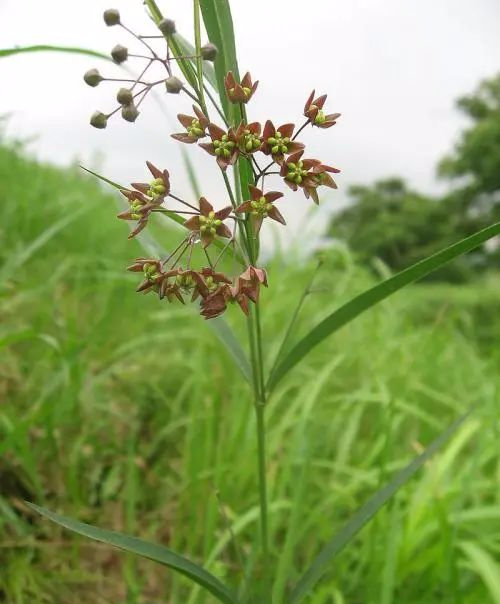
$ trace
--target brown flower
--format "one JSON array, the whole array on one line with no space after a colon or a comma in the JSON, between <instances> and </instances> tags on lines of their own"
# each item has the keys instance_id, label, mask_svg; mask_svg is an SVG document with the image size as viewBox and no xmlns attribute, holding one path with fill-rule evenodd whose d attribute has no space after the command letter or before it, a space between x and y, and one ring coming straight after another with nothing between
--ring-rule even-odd
<instances>
[{"instance_id":1,"label":"brown flower","mask_svg":"<svg viewBox=\"0 0 500 604\"><path fill-rule=\"evenodd\" d=\"M249 124L242 122L236 131L236 137L238 146L241 152L245 154L250 154L259 150L262 144L261 135L261 124L257 122L253 122Z\"/></svg>"},{"instance_id":2,"label":"brown flower","mask_svg":"<svg viewBox=\"0 0 500 604\"><path fill-rule=\"evenodd\" d=\"M147 161L146 164L154 178L150 183L132 183L133 187L154 201L159 205L170 192L170 188L169 173L166 169L162 171L152 164L151 162Z\"/></svg>"},{"instance_id":3,"label":"brown flower","mask_svg":"<svg viewBox=\"0 0 500 604\"><path fill-rule=\"evenodd\" d=\"M232 287L226 283L222 283L206 297L200 302L200 313L205 319L209 319L218 317L226 310L228 302L232 299Z\"/></svg>"},{"instance_id":4,"label":"brown flower","mask_svg":"<svg viewBox=\"0 0 500 604\"><path fill-rule=\"evenodd\" d=\"M199 295L204 296L208 295L209 291L201 274L197 271L189 269L183 269L179 267L164 273L164 277L159 290L159 295L160 299L167 298L170 302L175 297L184 304L184 299L182 294L191 294L191 301L195 301Z\"/></svg>"},{"instance_id":5,"label":"brown flower","mask_svg":"<svg viewBox=\"0 0 500 604\"><path fill-rule=\"evenodd\" d=\"M258 302L260 291L260 285L268 286L267 275L266 270L250 265L238 278L238 289L240 293L246 296L255 303Z\"/></svg>"},{"instance_id":6,"label":"brown flower","mask_svg":"<svg viewBox=\"0 0 500 604\"><path fill-rule=\"evenodd\" d=\"M246 201L235 210L238 213L249 213L252 217L253 231L257 234L260 230L264 218L268 217L282 224L286 224L285 220L277 208L272 203L282 197L283 193L275 191L271 191L265 194L262 190L249 184L249 189L251 196L251 200Z\"/></svg>"},{"instance_id":7,"label":"brown flower","mask_svg":"<svg viewBox=\"0 0 500 604\"><path fill-rule=\"evenodd\" d=\"M185 227L194 232L199 233L203 247L205 248L214 240L216 235L227 238L231 238L232 234L230 230L222 221L228 217L232 210L231 205L215 212L212 205L202 196L199 201L200 210L200 214L192 217L184 223Z\"/></svg>"},{"instance_id":8,"label":"brown flower","mask_svg":"<svg viewBox=\"0 0 500 604\"><path fill-rule=\"evenodd\" d=\"M208 128L212 141L211 143L199 143L199 146L206 150L211 155L217 158L217 162L220 168L225 171L229 165L231 165L235 163L239 153L236 136L234 130L231 128L226 132L214 124L209 123Z\"/></svg>"},{"instance_id":9,"label":"brown flower","mask_svg":"<svg viewBox=\"0 0 500 604\"><path fill-rule=\"evenodd\" d=\"M227 95L230 101L234 103L246 103L251 99L257 88L259 82L252 83L252 79L249 72L246 73L240 83L237 83L233 74L230 70L225 77L225 87Z\"/></svg>"},{"instance_id":10,"label":"brown flower","mask_svg":"<svg viewBox=\"0 0 500 604\"><path fill-rule=\"evenodd\" d=\"M311 197L316 204L319 204L319 199L317 191L318 187L322 186L326 186L333 189L337 189L337 184L331 176L330 173L340 173L339 169L319 163L313 170L312 185L309 180L304 187L304 193L307 198Z\"/></svg>"},{"instance_id":11,"label":"brown flower","mask_svg":"<svg viewBox=\"0 0 500 604\"><path fill-rule=\"evenodd\" d=\"M313 90L306 102L304 109L304 116L308 118L313 126L316 126L322 128L328 128L334 125L341 114L337 113L325 115L323 108L327 98L326 94L320 96L315 99L314 100L315 90Z\"/></svg>"},{"instance_id":12,"label":"brown flower","mask_svg":"<svg viewBox=\"0 0 500 604\"><path fill-rule=\"evenodd\" d=\"M151 291L158 292L165 275L162 271L162 269L160 261L155 259L142 258L138 258L134 263L127 268L128 271L135 272L143 272L144 279L135 291L139 292L149 293Z\"/></svg>"},{"instance_id":13,"label":"brown flower","mask_svg":"<svg viewBox=\"0 0 500 604\"><path fill-rule=\"evenodd\" d=\"M181 142L191 144L206 136L206 129L209 123L208 119L196 105L193 105L193 110L196 116L191 116L184 114L178 114L178 119L182 125L187 130L184 132L170 135L175 139Z\"/></svg>"},{"instance_id":14,"label":"brown flower","mask_svg":"<svg viewBox=\"0 0 500 604\"><path fill-rule=\"evenodd\" d=\"M130 239L134 237L146 227L149 217L153 209L157 206L138 191L124 190L119 191L127 198L129 205L129 209L119 213L117 217L123 220L138 220L136 227L130 233L128 237Z\"/></svg>"},{"instance_id":15,"label":"brown flower","mask_svg":"<svg viewBox=\"0 0 500 604\"><path fill-rule=\"evenodd\" d=\"M285 155L294 153L304 148L303 144L292 140L292 137L295 125L291 123L285 124L276 129L272 122L268 119L264 127L262 139L263 143L260 150L267 155L272 155L273 160L280 165L283 163Z\"/></svg>"},{"instance_id":16,"label":"brown flower","mask_svg":"<svg viewBox=\"0 0 500 604\"><path fill-rule=\"evenodd\" d=\"M301 150L288 157L281 167L280 174L284 178L286 183L292 190L296 191L299 187L304 188L308 186L310 187L314 187L316 182L314 178L315 174L314 170L321 165L321 161L314 159L301 159L304 152L305 151Z\"/></svg>"},{"instance_id":17,"label":"brown flower","mask_svg":"<svg viewBox=\"0 0 500 604\"><path fill-rule=\"evenodd\" d=\"M201 302L201 315L207 319L214 318L222 314L226 310L228 303L237 303L245 314L249 315L249 300L256 303L259 297L260 285L267 286L267 276L265 270L250 266L236 279L235 285L230 285L226 282L222 283Z\"/></svg>"}]
</instances>

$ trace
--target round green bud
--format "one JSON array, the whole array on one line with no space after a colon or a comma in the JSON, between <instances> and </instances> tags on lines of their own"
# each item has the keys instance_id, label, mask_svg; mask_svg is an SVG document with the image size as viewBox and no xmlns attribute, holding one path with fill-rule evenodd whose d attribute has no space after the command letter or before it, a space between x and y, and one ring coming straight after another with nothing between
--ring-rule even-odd
<instances>
[{"instance_id":1,"label":"round green bud","mask_svg":"<svg viewBox=\"0 0 500 604\"><path fill-rule=\"evenodd\" d=\"M120 24L120 14L118 10L116 9L108 9L103 13L103 17L104 21L107 26L112 26Z\"/></svg>"},{"instance_id":2,"label":"round green bud","mask_svg":"<svg viewBox=\"0 0 500 604\"><path fill-rule=\"evenodd\" d=\"M177 94L182 90L183 86L183 82L178 78L174 76L168 77L165 81L166 88L168 93L172 93Z\"/></svg>"},{"instance_id":3,"label":"round green bud","mask_svg":"<svg viewBox=\"0 0 500 604\"><path fill-rule=\"evenodd\" d=\"M209 61L214 61L218 53L218 49L214 44L210 43L207 44L201 47L200 51L202 59Z\"/></svg>"},{"instance_id":4,"label":"round green bud","mask_svg":"<svg viewBox=\"0 0 500 604\"><path fill-rule=\"evenodd\" d=\"M95 111L92 115L90 120L90 124L94 127L99 129L103 129L106 128L107 124L107 116L103 113L99 111Z\"/></svg>"},{"instance_id":5,"label":"round green bud","mask_svg":"<svg viewBox=\"0 0 500 604\"><path fill-rule=\"evenodd\" d=\"M96 87L103 79L103 78L97 69L90 69L85 73L83 78L86 84L87 84L92 87Z\"/></svg>"},{"instance_id":6,"label":"round green bud","mask_svg":"<svg viewBox=\"0 0 500 604\"><path fill-rule=\"evenodd\" d=\"M120 88L117 93L117 101L122 105L129 105L133 103L133 95L131 90L126 88Z\"/></svg>"},{"instance_id":7,"label":"round green bud","mask_svg":"<svg viewBox=\"0 0 500 604\"><path fill-rule=\"evenodd\" d=\"M125 105L122 107L121 114L123 119L129 122L135 122L135 121L139 114L139 112L135 105L132 103Z\"/></svg>"},{"instance_id":8,"label":"round green bud","mask_svg":"<svg viewBox=\"0 0 500 604\"><path fill-rule=\"evenodd\" d=\"M128 56L128 49L125 47L121 45L117 45L112 49L111 54L111 56L113 59L115 63L120 64L127 60Z\"/></svg>"},{"instance_id":9,"label":"round green bud","mask_svg":"<svg viewBox=\"0 0 500 604\"><path fill-rule=\"evenodd\" d=\"M175 23L176 22L171 19L165 18L158 23L158 27L159 29L162 33L163 34L167 36L176 33L176 27Z\"/></svg>"}]
</instances>

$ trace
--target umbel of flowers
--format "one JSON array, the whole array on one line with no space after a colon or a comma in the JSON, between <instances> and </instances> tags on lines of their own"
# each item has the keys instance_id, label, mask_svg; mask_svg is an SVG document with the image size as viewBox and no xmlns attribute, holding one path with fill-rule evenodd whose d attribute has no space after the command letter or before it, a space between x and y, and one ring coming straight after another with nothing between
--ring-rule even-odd
<instances>
[{"instance_id":1,"label":"umbel of flowers","mask_svg":"<svg viewBox=\"0 0 500 604\"><path fill-rule=\"evenodd\" d=\"M175 22L165 18L158 25L168 49L160 51L152 47L152 36L139 36L123 25L118 10L111 9L104 12L105 25L121 27L149 54L135 54L120 44L110 51L114 62L120 64L132 59L147 61L136 80L123 80L103 77L97 69L86 71L84 81L93 88L107 81L119 81L122 85L116 93L117 107L108 113L95 111L90 118L91 125L99 129L105 129L110 118L119 112L126 122L135 122L140 113L139 108L153 88L162 87L166 94L187 95L193 102L191 115L178 113L181 130L171 135L178 143L198 146L213 157L215 169L223 174L229 197L214 204L204 197L188 201L172 193L169 171L146 162L151 175L149 182L135 182L120 191L128 202L128 209L118 214L118 218L132 222L129 238L133 238L146 228L153 213L174 213L182 217L185 235L171 254L164 258L138 258L128 267L129 271L141 273L141 280L136 291L157 296L159 300L184 304L188 301L197 304L201 315L207 319L219 316L232 304L236 304L245 314L249 314L250 304L259 302L260 287L268 285L265 269L255 266L262 222L270 220L286 225L285 219L277 205L287 205L284 192L269 189L266 185L271 176L277 178L292 191L301 191L318 205L320 189L337 187L332 175L340 170L309 156L299 137L306 127L326 129L334 125L341 114L324 112L327 94L316 97L314 89L308 97L303 110L304 121L298 129L293 123L280 124L269 119L262 122L247 120L247 107L259 85L248 72L240 79L230 71L224 79L226 101L237 106L237 119L231 124L214 100L210 113L203 92L203 86L183 81L181 73L175 74L182 59L201 65L203 61L215 61L218 49L211 43L200 46L197 55L172 58L168 42L175 31ZM253 181L248 187L248 198L237 204L225 173L239 162L246 162ZM154 65L159 66L165 74L160 78L147 80L148 71ZM195 266L193 251L198 245L206 261L200 266ZM232 258L234 268L228 274L221 269L223 258ZM211 111L221 117L218 124L210 115Z\"/></svg>"}]
</instances>

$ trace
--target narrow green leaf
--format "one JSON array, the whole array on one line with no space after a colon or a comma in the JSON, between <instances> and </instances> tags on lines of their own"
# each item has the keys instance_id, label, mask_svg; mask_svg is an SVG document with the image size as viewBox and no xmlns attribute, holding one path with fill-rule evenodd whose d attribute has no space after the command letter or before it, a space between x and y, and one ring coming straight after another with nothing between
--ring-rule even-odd
<instances>
[{"instance_id":1,"label":"narrow green leaf","mask_svg":"<svg viewBox=\"0 0 500 604\"><path fill-rule=\"evenodd\" d=\"M30 508L59 525L84 536L159 563L185 576L206 589L222 602L229 604L238 604L237 600L225 585L202 567L162 545L151 543L125 534L96 527L52 512L34 504L26 502Z\"/></svg>"},{"instance_id":2,"label":"narrow green leaf","mask_svg":"<svg viewBox=\"0 0 500 604\"><path fill-rule=\"evenodd\" d=\"M237 108L229 102L225 93L224 79L228 71L233 71L235 77L239 77L233 24L229 1L227 0L200 0L200 5L204 23L210 41L217 46L219 52L214 63L215 73L220 100L225 115L230 123L236 123L235 117Z\"/></svg>"},{"instance_id":3,"label":"narrow green leaf","mask_svg":"<svg viewBox=\"0 0 500 604\"><path fill-rule=\"evenodd\" d=\"M406 484L425 463L457 430L470 415L474 409L472 408L456 420L429 445L424 452L403 469L384 487L375 493L354 515L334 537L324 547L308 569L303 575L293 590L286 604L297 604L307 596L326 571L329 564L345 547L354 537L389 500L400 488Z\"/></svg>"},{"instance_id":4,"label":"narrow green leaf","mask_svg":"<svg viewBox=\"0 0 500 604\"><path fill-rule=\"evenodd\" d=\"M488 590L492 600L492 604L500 604L500 564L484 549L472 542L465 542L460 545L462 549L469 559L473 567L483 580Z\"/></svg>"},{"instance_id":5,"label":"narrow green leaf","mask_svg":"<svg viewBox=\"0 0 500 604\"><path fill-rule=\"evenodd\" d=\"M268 382L268 389L272 390L283 377L303 358L316 346L333 333L373 306L409 284L422 278L454 259L470 251L495 236L500 234L500 223L497 223L466 238L417 263L359 295L329 315L300 340L278 365L271 375Z\"/></svg>"},{"instance_id":6,"label":"narrow green leaf","mask_svg":"<svg viewBox=\"0 0 500 604\"><path fill-rule=\"evenodd\" d=\"M80 168L94 176L104 182L119 190L128 190L128 188L117 183L81 165L80 164Z\"/></svg>"},{"instance_id":7,"label":"narrow green leaf","mask_svg":"<svg viewBox=\"0 0 500 604\"><path fill-rule=\"evenodd\" d=\"M197 91L197 81L196 72L190 60L181 58L184 56L176 34L164 35L165 39L177 61L176 61L184 76L191 86ZM163 15L156 3L155 0L143 0L150 13L153 22L157 25L162 21Z\"/></svg>"},{"instance_id":8,"label":"narrow green leaf","mask_svg":"<svg viewBox=\"0 0 500 604\"><path fill-rule=\"evenodd\" d=\"M252 378L252 369L248 359L244 351L234 333L226 321L221 317L209 321L209 326L213 328L214 332L223 343L236 364L241 371L246 380L251 384Z\"/></svg>"},{"instance_id":9,"label":"narrow green leaf","mask_svg":"<svg viewBox=\"0 0 500 604\"><path fill-rule=\"evenodd\" d=\"M195 56L195 49L193 45L181 35L177 33L175 36L175 39L182 54L186 56ZM217 81L214 68L212 64L208 61L203 61L203 70L205 77L212 87L216 90L218 89ZM190 58L190 61L194 64L195 60Z\"/></svg>"},{"instance_id":10,"label":"narrow green leaf","mask_svg":"<svg viewBox=\"0 0 500 604\"><path fill-rule=\"evenodd\" d=\"M12 56L17 54L48 51L51 52L58 52L76 54L81 54L100 58L108 60L111 60L110 56L94 50L76 47L68 47L48 45L32 45L34 46L17 47L5 49L0 49L0 57Z\"/></svg>"}]
</instances>

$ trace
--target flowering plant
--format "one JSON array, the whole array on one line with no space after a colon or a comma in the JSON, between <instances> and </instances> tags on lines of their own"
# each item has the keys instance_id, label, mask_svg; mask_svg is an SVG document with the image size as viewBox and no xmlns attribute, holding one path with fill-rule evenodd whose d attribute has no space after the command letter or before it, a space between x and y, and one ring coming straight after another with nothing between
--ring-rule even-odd
<instances>
[{"instance_id":1,"label":"flowering plant","mask_svg":"<svg viewBox=\"0 0 500 604\"><path fill-rule=\"evenodd\" d=\"M119 112L125 121L136 122L142 104L153 89L162 87L168 95L187 95L193 103L191 115L180 113L178 117L182 130L171 135L181 145L199 146L213 158L214 178L222 177L227 197L214 204L204 197L187 200L172 191L176 184L167 167L146 162L151 175L148 182L136 182L124 187L100 177L118 188L129 206L117 217L132 224L129 238L134 238L148 226L154 214L163 214L184 226L183 236L173 251L163 257L143 257L135 259L127 270L142 275L136 291L158 297L157 301L193 305L204 319L212 320L218 335L251 387L255 409L257 449L256 467L259 483L260 557L252 567L257 579L240 585L236 577L230 587L199 565L167 548L132 537L90 526L30 504L34 509L69 529L158 562L188 577L225 604L242 604L252 600L271 601L273 561L277 548L269 538L265 411L274 388L298 362L329 335L393 293L500 233L498 224L461 241L394 276L358 296L326 317L291 348L286 345L308 289L293 314L284 341L270 369L266 372L260 310L266 304L261 290L268 287L268 275L259 261L261 227L268 218L285 226L286 197L300 190L317 205L325 188L337 188L333 175L340 170L308 156L300 137L305 128L324 130L336 125L340 113L325 113L326 94L317 97L314 89L307 98L303 111L304 122L297 128L292 122L277 126L269 119L263 122L249 120L247 114L259 83L248 73L239 78L229 0L194 0L194 47L177 33L175 22L163 16L154 0L144 0L159 34L141 36L124 25L116 8L104 11L105 25L122 27L147 51L146 55L132 53L122 45L115 46L110 54L117 65L134 58L146 62L137 78L118 80L125 85L116 92L118 106L108 113L94 111L89 122L96 128L105 129L110 119ZM330 540L293 587L282 586L277 603L296 604L309 594L332 560L366 523L464 421L464 415L369 500L334 538ZM221 316L233 304L247 317L249 357ZM95 68L85 72L84 82L93 87L116 78L106 78ZM155 64L164 71L160 79L147 80L148 70ZM201 24L202 17L210 42L201 45ZM286 192L273 190L268 184L272 175ZM161 52L152 47L154 37L166 44Z\"/></svg>"}]
</instances>

